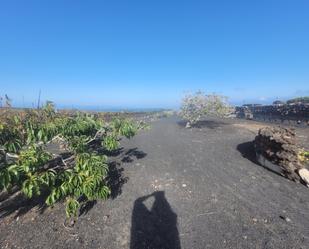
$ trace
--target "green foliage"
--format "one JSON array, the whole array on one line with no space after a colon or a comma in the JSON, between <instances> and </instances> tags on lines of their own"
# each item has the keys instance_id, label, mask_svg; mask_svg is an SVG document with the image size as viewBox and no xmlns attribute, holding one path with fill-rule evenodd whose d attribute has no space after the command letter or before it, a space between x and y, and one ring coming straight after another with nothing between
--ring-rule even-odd
<instances>
[{"instance_id":1,"label":"green foliage","mask_svg":"<svg viewBox=\"0 0 309 249\"><path fill-rule=\"evenodd\" d=\"M309 161L309 151L307 151L301 150L298 154L298 158L300 161L300 162L304 163L308 163Z\"/></svg>"},{"instance_id":2,"label":"green foliage","mask_svg":"<svg viewBox=\"0 0 309 249\"><path fill-rule=\"evenodd\" d=\"M89 141L89 137L85 136L86 135L83 135L79 136L74 136L70 137L69 141L69 145L72 151L74 151L76 153L82 153L86 151L87 149L87 142Z\"/></svg>"},{"instance_id":3,"label":"green foliage","mask_svg":"<svg viewBox=\"0 0 309 249\"><path fill-rule=\"evenodd\" d=\"M66 203L66 213L67 217L77 216L78 209L80 208L80 204L76 199L72 198L67 198Z\"/></svg>"},{"instance_id":4,"label":"green foliage","mask_svg":"<svg viewBox=\"0 0 309 249\"><path fill-rule=\"evenodd\" d=\"M19 156L18 165L20 165L25 173L34 172L40 167L44 165L46 163L51 159L51 155L47 152L40 146L38 146L32 145L27 149L20 152Z\"/></svg>"},{"instance_id":5,"label":"green foliage","mask_svg":"<svg viewBox=\"0 0 309 249\"><path fill-rule=\"evenodd\" d=\"M43 111L47 117L52 118L56 116L55 107L54 103L51 101L46 101L45 107L44 105L42 109Z\"/></svg>"},{"instance_id":6,"label":"green foliage","mask_svg":"<svg viewBox=\"0 0 309 249\"><path fill-rule=\"evenodd\" d=\"M21 126L21 122L18 116L12 116L12 117L6 120L6 122L1 122L0 125L0 143L6 151L15 153L21 148L22 144L22 135L20 130Z\"/></svg>"},{"instance_id":7,"label":"green foliage","mask_svg":"<svg viewBox=\"0 0 309 249\"><path fill-rule=\"evenodd\" d=\"M19 186L24 193L30 198L34 195L40 194L40 189L42 184L44 183L39 176L40 169L51 159L51 155L45 151L44 151L42 147L33 145L33 146L21 151L18 161L14 164L9 165L0 170L0 182L2 183L0 186L0 190L5 189L9 190L13 185Z\"/></svg>"},{"instance_id":8,"label":"green foliage","mask_svg":"<svg viewBox=\"0 0 309 249\"><path fill-rule=\"evenodd\" d=\"M45 143L51 140L54 136L59 135L69 139L79 136L93 136L99 128L103 126L102 122L90 115L84 114L79 114L75 117L56 115L52 102L48 102L43 108L42 110L28 110L24 118L22 119L17 116L12 116L0 123L0 146L2 145L7 152L17 153L25 144L29 145L33 143L41 142Z\"/></svg>"},{"instance_id":9,"label":"green foliage","mask_svg":"<svg viewBox=\"0 0 309 249\"><path fill-rule=\"evenodd\" d=\"M59 133L61 133L64 137L68 137L81 136L83 135L88 136L94 136L97 131L102 127L102 122L92 116L79 114L77 117L71 118L66 118L58 121L58 123L62 123L59 126Z\"/></svg>"},{"instance_id":10,"label":"green foliage","mask_svg":"<svg viewBox=\"0 0 309 249\"><path fill-rule=\"evenodd\" d=\"M124 136L128 138L130 138L134 136L137 132L139 128L138 126L129 120L121 119L114 119L111 124L115 134L117 135Z\"/></svg>"},{"instance_id":11,"label":"green foliage","mask_svg":"<svg viewBox=\"0 0 309 249\"><path fill-rule=\"evenodd\" d=\"M0 191L4 189L5 189L9 190L11 187L13 182L14 183L17 179L18 181L19 176L18 172L17 167L16 165L13 165L8 167L0 169Z\"/></svg>"},{"instance_id":12,"label":"green foliage","mask_svg":"<svg viewBox=\"0 0 309 249\"><path fill-rule=\"evenodd\" d=\"M74 116L64 116L57 113L52 102L48 102L41 110L33 110L27 111L24 115L8 117L0 123L0 148L3 147L5 152L12 152L17 153L18 159L13 163L6 163L0 167L0 191L4 189L8 190L14 186L18 186L23 193L29 198L36 196L41 196L45 197L45 203L50 206L59 201L66 201L66 213L68 217L76 216L80 207L88 201L99 199L106 199L110 194L110 190L107 183L108 165L106 156L98 154L91 145L93 142L110 151L117 149L119 146L119 141L122 136L129 138L133 137L139 129L146 127L125 119L115 119L110 123L104 123L94 116L85 114L78 114ZM44 144L51 140L55 135L67 141L74 158L72 165L60 165L54 166L50 163L53 157L44 148Z\"/></svg>"},{"instance_id":13,"label":"green foliage","mask_svg":"<svg viewBox=\"0 0 309 249\"><path fill-rule=\"evenodd\" d=\"M117 149L119 146L119 144L117 136L113 135L110 135L106 136L102 142L102 146L108 150L108 151L112 151Z\"/></svg>"},{"instance_id":14,"label":"green foliage","mask_svg":"<svg viewBox=\"0 0 309 249\"><path fill-rule=\"evenodd\" d=\"M75 168L65 170L55 176L55 178L50 181L53 184L49 186L51 190L46 199L46 205L54 205L58 201L67 198L66 207L66 214L76 214L75 208L79 207L81 204L79 200L82 196L83 202L98 199L106 199L110 193L110 190L105 181L108 171L108 166L106 162L107 158L106 157L88 153L77 154L76 163Z\"/></svg>"},{"instance_id":15,"label":"green foliage","mask_svg":"<svg viewBox=\"0 0 309 249\"><path fill-rule=\"evenodd\" d=\"M128 120L117 118L118 119L113 119L110 125L111 126L106 127L107 133L102 142L102 146L108 150L111 151L117 149L119 146L118 136L123 136L129 139L134 136L135 136L138 130L145 128L146 127L142 124L138 124Z\"/></svg>"}]
</instances>

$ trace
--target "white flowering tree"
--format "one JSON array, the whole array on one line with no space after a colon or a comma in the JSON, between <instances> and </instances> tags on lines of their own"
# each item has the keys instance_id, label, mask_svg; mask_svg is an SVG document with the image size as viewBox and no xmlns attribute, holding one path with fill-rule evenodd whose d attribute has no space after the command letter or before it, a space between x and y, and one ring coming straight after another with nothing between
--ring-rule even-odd
<instances>
[{"instance_id":1,"label":"white flowering tree","mask_svg":"<svg viewBox=\"0 0 309 249\"><path fill-rule=\"evenodd\" d=\"M231 108L227 101L227 97L214 94L206 95L201 91L199 91L194 94L189 94L184 97L181 105L180 116L184 119L188 121L186 127L190 127L198 122L202 117L207 116L211 116L222 117L226 116L231 112Z\"/></svg>"}]
</instances>

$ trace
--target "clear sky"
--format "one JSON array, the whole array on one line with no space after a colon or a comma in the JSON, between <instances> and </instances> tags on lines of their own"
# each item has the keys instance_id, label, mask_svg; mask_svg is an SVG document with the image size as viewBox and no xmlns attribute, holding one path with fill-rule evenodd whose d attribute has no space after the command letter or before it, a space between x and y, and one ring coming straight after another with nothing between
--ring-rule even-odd
<instances>
[{"instance_id":1,"label":"clear sky","mask_svg":"<svg viewBox=\"0 0 309 249\"><path fill-rule=\"evenodd\" d=\"M200 1L162 0L99 1L57 0L44 1L2 0L0 4L0 95L8 94L12 98L15 105L30 105L35 102L41 88L43 100L53 100L60 106L146 107L177 107L184 93L200 89L210 93L214 92L229 96L232 103L267 102L277 98L286 98L298 95L309 95L309 0L204 0Z\"/></svg>"}]
</instances>

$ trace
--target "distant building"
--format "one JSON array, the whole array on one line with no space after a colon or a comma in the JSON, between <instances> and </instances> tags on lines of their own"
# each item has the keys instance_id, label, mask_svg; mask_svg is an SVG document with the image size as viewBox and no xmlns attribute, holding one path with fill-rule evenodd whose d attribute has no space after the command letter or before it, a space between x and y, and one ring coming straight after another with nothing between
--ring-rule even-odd
<instances>
[{"instance_id":1,"label":"distant building","mask_svg":"<svg viewBox=\"0 0 309 249\"><path fill-rule=\"evenodd\" d=\"M260 104L244 104L243 107L248 107L248 108L252 107L263 106Z\"/></svg>"},{"instance_id":2,"label":"distant building","mask_svg":"<svg viewBox=\"0 0 309 249\"><path fill-rule=\"evenodd\" d=\"M281 106L285 105L285 102L278 100L277 100L273 102L273 105L276 106Z\"/></svg>"}]
</instances>

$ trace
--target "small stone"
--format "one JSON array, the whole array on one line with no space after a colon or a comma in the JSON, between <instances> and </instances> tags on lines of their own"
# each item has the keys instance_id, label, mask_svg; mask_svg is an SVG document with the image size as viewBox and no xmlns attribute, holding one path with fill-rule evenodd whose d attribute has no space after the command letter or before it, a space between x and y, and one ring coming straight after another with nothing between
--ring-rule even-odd
<instances>
[{"instance_id":1,"label":"small stone","mask_svg":"<svg viewBox=\"0 0 309 249\"><path fill-rule=\"evenodd\" d=\"M258 220L257 218L252 218L252 221L256 223Z\"/></svg>"},{"instance_id":2,"label":"small stone","mask_svg":"<svg viewBox=\"0 0 309 249\"><path fill-rule=\"evenodd\" d=\"M307 186L308 188L309 186L309 170L305 168L303 168L299 170L298 173L301 178Z\"/></svg>"},{"instance_id":3,"label":"small stone","mask_svg":"<svg viewBox=\"0 0 309 249\"><path fill-rule=\"evenodd\" d=\"M182 187L186 187L187 185L186 184L182 184Z\"/></svg>"},{"instance_id":4,"label":"small stone","mask_svg":"<svg viewBox=\"0 0 309 249\"><path fill-rule=\"evenodd\" d=\"M291 222L291 219L285 216L281 215L279 217L287 222Z\"/></svg>"}]
</instances>

